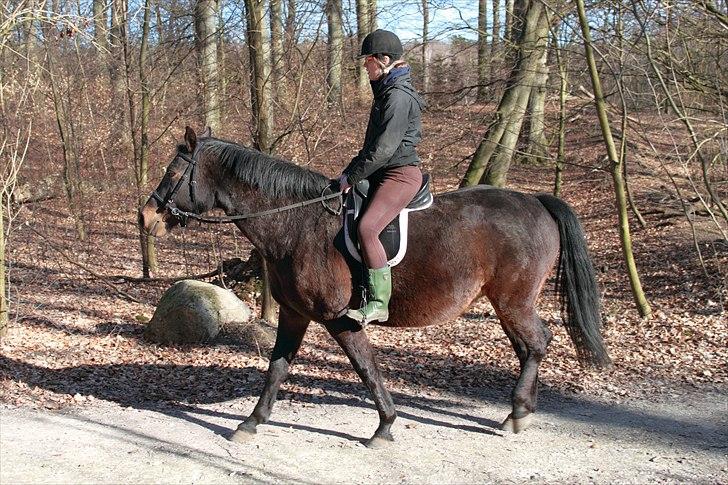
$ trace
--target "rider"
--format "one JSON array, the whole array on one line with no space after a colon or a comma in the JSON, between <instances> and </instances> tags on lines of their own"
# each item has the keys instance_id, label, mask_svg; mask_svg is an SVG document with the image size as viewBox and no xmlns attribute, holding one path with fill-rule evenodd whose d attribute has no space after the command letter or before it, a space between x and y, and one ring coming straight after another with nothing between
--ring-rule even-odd
<instances>
[{"instance_id":1,"label":"rider","mask_svg":"<svg viewBox=\"0 0 728 485\"><path fill-rule=\"evenodd\" d=\"M420 161L415 149L421 139L421 112L425 103L411 84L410 68L402 58L403 48L400 39L392 32L379 29L366 36L361 47L360 58L364 58L364 66L367 70L374 96L363 147L344 170L338 181L341 189L345 191L365 178L370 182L370 202L359 223L358 232L364 260L368 268L368 296L366 304L360 308L348 310L347 315L363 325L376 320L383 322L388 319L388 306L391 294L391 270L387 263L386 253L379 239L379 234L412 199L422 185L423 176L418 166Z\"/></svg>"}]
</instances>

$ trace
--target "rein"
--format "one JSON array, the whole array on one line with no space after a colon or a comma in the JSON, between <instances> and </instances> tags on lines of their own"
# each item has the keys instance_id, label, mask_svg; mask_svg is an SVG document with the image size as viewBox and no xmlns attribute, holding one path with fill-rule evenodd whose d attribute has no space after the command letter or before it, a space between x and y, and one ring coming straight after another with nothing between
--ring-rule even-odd
<instances>
[{"instance_id":1,"label":"rein","mask_svg":"<svg viewBox=\"0 0 728 485\"><path fill-rule=\"evenodd\" d=\"M327 211L335 215L340 215L343 209L342 191L324 195L329 186L323 188L321 197L277 208L250 214L230 216L210 217L204 216L191 212L181 210L174 205L173 200L176 195L189 175L188 185L192 204L196 206L195 186L196 182L194 178L197 162L194 158L182 153L178 152L177 156L181 158L188 163L184 172L172 190L163 199L155 189L150 196L159 203L161 208L169 210L170 214L179 219L181 227L185 227L190 219L196 220L203 223L220 224L229 223L252 218L275 214L320 202ZM340 203L338 209L334 209L327 205L325 201L339 197Z\"/></svg>"},{"instance_id":2,"label":"rein","mask_svg":"<svg viewBox=\"0 0 728 485\"><path fill-rule=\"evenodd\" d=\"M237 221L274 214L309 205L319 202L321 202L326 210L336 215L340 215L342 210L342 205L337 209L333 209L325 204L324 201L336 198L341 198L342 192L337 192L301 202L277 208L250 214L231 216L212 217L202 216L191 212L183 211L175 207L169 208L171 214L180 219L182 226L186 225L188 219L193 219L205 223L219 224L228 223L233 223ZM327 186L324 191L328 188Z\"/></svg>"}]
</instances>

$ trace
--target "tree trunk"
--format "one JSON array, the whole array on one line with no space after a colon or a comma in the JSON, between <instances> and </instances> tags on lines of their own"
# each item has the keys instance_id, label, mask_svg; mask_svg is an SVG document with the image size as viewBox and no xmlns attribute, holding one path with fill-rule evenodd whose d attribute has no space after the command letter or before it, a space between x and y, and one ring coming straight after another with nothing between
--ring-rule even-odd
<instances>
[{"instance_id":1,"label":"tree trunk","mask_svg":"<svg viewBox=\"0 0 728 485\"><path fill-rule=\"evenodd\" d=\"M479 0L478 21L478 58L477 62L478 82L477 93L476 98L478 102L484 102L487 100L488 90L487 84L488 82L488 40L487 9L488 0ZM429 0L423 0L424 4Z\"/></svg>"},{"instance_id":2,"label":"tree trunk","mask_svg":"<svg viewBox=\"0 0 728 485\"><path fill-rule=\"evenodd\" d=\"M549 73L547 64L549 23L547 19L542 31L538 33L539 38L538 42L543 45L542 51L536 67L536 71L529 102L529 107L530 117L529 121L528 144L526 151L526 161L531 164L536 165L543 165L547 162L548 156L548 143L545 134L545 107L547 84Z\"/></svg>"},{"instance_id":3,"label":"tree trunk","mask_svg":"<svg viewBox=\"0 0 728 485\"><path fill-rule=\"evenodd\" d=\"M505 14L504 37L506 49L511 50L515 41L514 28L514 8L515 10L514 0L506 0L505 7Z\"/></svg>"},{"instance_id":4,"label":"tree trunk","mask_svg":"<svg viewBox=\"0 0 728 485\"><path fill-rule=\"evenodd\" d=\"M429 44L429 0L422 0L423 22L422 45L421 59L422 65L422 81L423 91L426 92L430 90L430 67Z\"/></svg>"},{"instance_id":5,"label":"tree trunk","mask_svg":"<svg viewBox=\"0 0 728 485\"><path fill-rule=\"evenodd\" d=\"M277 93L279 86L280 75L283 65L282 61L284 45L283 38L283 25L282 0L270 0L270 20L271 42L271 56L273 83L272 89Z\"/></svg>"},{"instance_id":6,"label":"tree trunk","mask_svg":"<svg viewBox=\"0 0 728 485\"><path fill-rule=\"evenodd\" d=\"M122 144L121 150L127 150L131 143L127 129L130 124L128 116L128 108L125 104L127 95L125 76L127 61L125 57L127 4L127 0L112 0L111 8L112 12L111 28L109 41L110 53L108 65L112 94L112 98L110 102L112 112L119 114L120 122L113 124L110 135L109 145L113 146L118 143Z\"/></svg>"},{"instance_id":7,"label":"tree trunk","mask_svg":"<svg viewBox=\"0 0 728 485\"><path fill-rule=\"evenodd\" d=\"M253 135L254 147L263 152L269 152L271 147L272 125L270 74L271 74L269 38L265 12L265 0L245 0L246 12L247 37L250 56L251 74L251 100L254 131ZM270 283L267 264L263 258L263 282L261 312L261 317L271 322L275 319L275 304L270 294Z\"/></svg>"},{"instance_id":8,"label":"tree trunk","mask_svg":"<svg viewBox=\"0 0 728 485\"><path fill-rule=\"evenodd\" d=\"M364 38L370 32L369 15L369 5L367 0L356 0L357 32L357 39L358 43L354 53L359 56L361 46ZM357 68L356 72L357 78L357 100L364 105L370 96L369 81L367 72L361 60L356 61Z\"/></svg>"},{"instance_id":9,"label":"tree trunk","mask_svg":"<svg viewBox=\"0 0 728 485\"><path fill-rule=\"evenodd\" d=\"M108 48L108 39L107 35L108 27L108 9L106 0L93 0L92 6L93 10L94 37L94 41L100 50L104 53Z\"/></svg>"},{"instance_id":10,"label":"tree trunk","mask_svg":"<svg viewBox=\"0 0 728 485\"><path fill-rule=\"evenodd\" d=\"M536 65L545 46L545 42L538 36L548 24L542 2L535 0L531 4L525 19L525 24L519 44L517 63L510 73L506 89L499 103L495 120L488 129L484 139L480 144L460 185L465 186L485 183L497 186L505 185L507 173L521 129L531 90Z\"/></svg>"},{"instance_id":11,"label":"tree trunk","mask_svg":"<svg viewBox=\"0 0 728 485\"><path fill-rule=\"evenodd\" d=\"M611 171L614 183L619 222L620 236L623 252L634 299L640 314L644 319L651 316L651 308L645 297L637 270L632 249L630 232L627 211L627 207L621 163L616 148L609 125L604 98L593 52L590 31L583 0L576 0L581 29L585 45L585 52L593 87L597 112L608 155L611 162Z\"/></svg>"},{"instance_id":12,"label":"tree trunk","mask_svg":"<svg viewBox=\"0 0 728 485\"><path fill-rule=\"evenodd\" d=\"M332 106L341 106L342 87L341 89L343 37L342 18L341 0L327 0L326 7L326 12L328 27L328 42L327 59L328 63L327 78L327 103Z\"/></svg>"},{"instance_id":13,"label":"tree trunk","mask_svg":"<svg viewBox=\"0 0 728 485\"><path fill-rule=\"evenodd\" d=\"M217 53L218 75L217 77L219 85L219 99L221 104L220 109L222 114L222 100L226 99L228 80L225 75L226 69L225 38L225 22L223 14L223 0L219 0L217 7L217 23L218 31L216 36L217 40Z\"/></svg>"},{"instance_id":14,"label":"tree trunk","mask_svg":"<svg viewBox=\"0 0 728 485\"><path fill-rule=\"evenodd\" d=\"M554 33L553 40L554 50L559 71L560 84L559 99L559 115L558 138L557 160L556 161L554 188L553 192L554 196L559 197L560 195L562 180L562 174L565 161L565 118L566 112L565 108L567 91L567 72L564 60L561 55L561 48Z\"/></svg>"},{"instance_id":15,"label":"tree trunk","mask_svg":"<svg viewBox=\"0 0 728 485\"><path fill-rule=\"evenodd\" d=\"M49 39L46 44L47 72L57 129L61 144L63 159L63 167L62 178L70 212L75 224L77 236L80 241L86 240L87 234L83 219L80 201L81 195L79 165L76 142L72 135L71 122L69 118L69 108L68 103L73 99L69 94L60 92L66 78L57 71L56 62L60 57L60 50L57 39Z\"/></svg>"},{"instance_id":16,"label":"tree trunk","mask_svg":"<svg viewBox=\"0 0 728 485\"><path fill-rule=\"evenodd\" d=\"M245 0L247 27L247 36L249 48L251 71L251 94L252 116L254 131L253 136L254 146L262 152L270 152L272 138L272 111L270 77L271 71L268 26L265 17L265 0Z\"/></svg>"},{"instance_id":17,"label":"tree trunk","mask_svg":"<svg viewBox=\"0 0 728 485\"><path fill-rule=\"evenodd\" d=\"M498 78L498 70L500 65L502 50L502 42L500 36L501 25L500 12L500 0L492 0L492 35L491 48L490 71L490 79L494 80Z\"/></svg>"},{"instance_id":18,"label":"tree trunk","mask_svg":"<svg viewBox=\"0 0 728 485\"><path fill-rule=\"evenodd\" d=\"M9 316L9 311L7 295L6 276L5 245L4 209L9 206L6 203L4 191L0 203L2 205L0 208L0 342L5 335L7 335L8 330Z\"/></svg>"},{"instance_id":19,"label":"tree trunk","mask_svg":"<svg viewBox=\"0 0 728 485\"><path fill-rule=\"evenodd\" d=\"M150 0L145 0L142 28L142 34L139 58L139 71L141 90L140 146L136 177L140 208L146 203L146 186L148 182L149 160L149 136L150 92L148 76L148 44L151 10ZM140 226L140 241L142 256L143 276L148 277L157 270L157 263L155 245L155 238L146 234Z\"/></svg>"},{"instance_id":20,"label":"tree trunk","mask_svg":"<svg viewBox=\"0 0 728 485\"><path fill-rule=\"evenodd\" d=\"M289 53L296 44L297 40L296 25L296 16L297 0L287 0L287 9L285 22L286 42L285 51Z\"/></svg>"},{"instance_id":21,"label":"tree trunk","mask_svg":"<svg viewBox=\"0 0 728 485\"><path fill-rule=\"evenodd\" d=\"M109 66L110 75L112 87L114 94L114 99L123 100L124 86L123 76L122 75L124 62L123 58L124 52L122 38L126 36L125 27L127 11L127 4L126 0L113 0L112 7L112 13L110 39L111 60Z\"/></svg>"},{"instance_id":22,"label":"tree trunk","mask_svg":"<svg viewBox=\"0 0 728 485\"><path fill-rule=\"evenodd\" d=\"M204 125L210 127L213 133L218 133L221 128L221 110L219 89L217 15L217 0L196 0L195 21L196 43L199 67L199 73L201 81L204 115Z\"/></svg>"},{"instance_id":23,"label":"tree trunk","mask_svg":"<svg viewBox=\"0 0 728 485\"><path fill-rule=\"evenodd\" d=\"M262 267L263 273L263 284L261 292L261 318L272 323L276 321L276 307L275 300L273 299L270 287L270 273L267 262L262 258L263 263Z\"/></svg>"},{"instance_id":24,"label":"tree trunk","mask_svg":"<svg viewBox=\"0 0 728 485\"><path fill-rule=\"evenodd\" d=\"M368 0L369 33L374 31L378 29L377 12L377 0Z\"/></svg>"}]
</instances>

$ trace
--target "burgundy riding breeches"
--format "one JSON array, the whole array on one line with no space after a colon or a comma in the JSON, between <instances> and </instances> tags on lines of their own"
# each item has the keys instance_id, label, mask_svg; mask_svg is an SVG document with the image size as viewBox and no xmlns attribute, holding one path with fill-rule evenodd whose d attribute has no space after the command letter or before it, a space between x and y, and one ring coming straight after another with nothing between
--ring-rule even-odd
<instances>
[{"instance_id":1,"label":"burgundy riding breeches","mask_svg":"<svg viewBox=\"0 0 728 485\"><path fill-rule=\"evenodd\" d=\"M420 188L423 180L422 173L418 166L410 165L383 170L381 176L370 177L370 182L376 190L359 223L358 230L359 240L361 245L365 263L369 269L379 269L385 267L387 263L386 253L379 239L379 235L382 231L413 198Z\"/></svg>"}]
</instances>

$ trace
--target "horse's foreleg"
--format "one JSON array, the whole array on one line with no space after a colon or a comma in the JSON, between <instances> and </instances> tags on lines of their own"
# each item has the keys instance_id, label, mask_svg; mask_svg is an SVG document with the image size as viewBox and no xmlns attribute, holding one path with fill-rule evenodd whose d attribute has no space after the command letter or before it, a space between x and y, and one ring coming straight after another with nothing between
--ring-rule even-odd
<instances>
[{"instance_id":1,"label":"horse's foreleg","mask_svg":"<svg viewBox=\"0 0 728 485\"><path fill-rule=\"evenodd\" d=\"M257 425L268 421L274 404L279 387L288 375L289 366L299 349L308 326L309 320L288 309L281 306L276 340L269 365L265 386L257 404L249 417L243 421L230 436L232 441L244 442L251 438L256 432Z\"/></svg>"},{"instance_id":2,"label":"horse's foreleg","mask_svg":"<svg viewBox=\"0 0 728 485\"><path fill-rule=\"evenodd\" d=\"M517 354L521 365L521 373L512 394L512 412L502 424L504 430L517 433L526 429L530 424L532 416L536 409L538 385L538 369L552 336L551 332L537 314L534 309L530 308L519 312L501 312L501 323Z\"/></svg>"},{"instance_id":3,"label":"horse's foreleg","mask_svg":"<svg viewBox=\"0 0 728 485\"><path fill-rule=\"evenodd\" d=\"M374 448L383 446L392 441L391 427L397 416L391 396L386 388L371 345L364 331L350 320L342 319L331 323L326 326L327 330L339 344L347 355L359 377L371 392L379 414L380 424L372 437L365 443L367 447Z\"/></svg>"}]
</instances>

